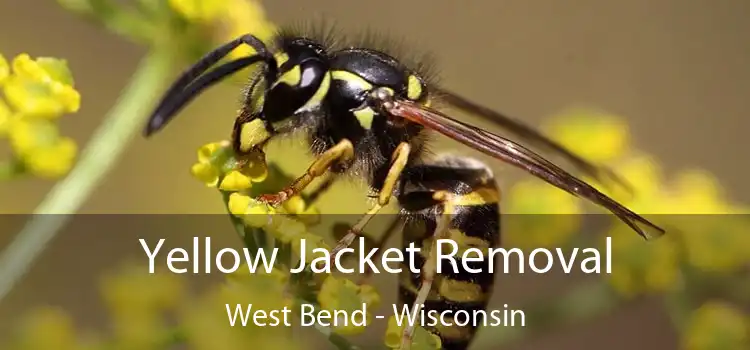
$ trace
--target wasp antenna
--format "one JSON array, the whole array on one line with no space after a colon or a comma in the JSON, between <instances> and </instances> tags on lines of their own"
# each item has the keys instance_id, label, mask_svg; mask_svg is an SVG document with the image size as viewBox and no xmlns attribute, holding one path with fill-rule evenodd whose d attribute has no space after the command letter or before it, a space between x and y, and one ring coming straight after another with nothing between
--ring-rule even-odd
<instances>
[{"instance_id":1,"label":"wasp antenna","mask_svg":"<svg viewBox=\"0 0 750 350\"><path fill-rule=\"evenodd\" d=\"M201 76L193 82L189 84L182 90L172 95L171 99L165 99L151 116L144 131L145 136L149 136L161 128L184 107L206 89L230 75L252 64L262 60L262 57L256 55L240 58L219 66L208 73Z\"/></svg>"},{"instance_id":2,"label":"wasp antenna","mask_svg":"<svg viewBox=\"0 0 750 350\"><path fill-rule=\"evenodd\" d=\"M206 54L193 65L183 72L178 79L173 82L150 117L144 131L144 136L148 137L162 128L174 117L177 112L201 92L215 83L249 65L259 61L264 61L267 66L267 75L274 77L278 69L276 61L263 42L255 36L247 34L228 42ZM255 50L256 54L235 60L222 65L205 75L200 76L212 66L225 57L233 50L243 44L247 45Z\"/></svg>"}]
</instances>

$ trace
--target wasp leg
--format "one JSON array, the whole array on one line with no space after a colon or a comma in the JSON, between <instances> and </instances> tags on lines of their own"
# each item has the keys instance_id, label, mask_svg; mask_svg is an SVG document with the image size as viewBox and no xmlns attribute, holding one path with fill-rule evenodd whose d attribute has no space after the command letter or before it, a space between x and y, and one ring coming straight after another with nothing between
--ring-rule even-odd
<instances>
[{"instance_id":1,"label":"wasp leg","mask_svg":"<svg viewBox=\"0 0 750 350\"><path fill-rule=\"evenodd\" d=\"M386 176L383 186L378 195L377 203L372 206L367 212L349 231L337 244L331 253L332 260L340 250L350 246L354 240L361 232L374 215L378 213L383 207L389 203L393 195L394 190L398 180L407 163L411 150L411 146L407 143L401 143L394 152L389 170Z\"/></svg>"},{"instance_id":2,"label":"wasp leg","mask_svg":"<svg viewBox=\"0 0 750 350\"><path fill-rule=\"evenodd\" d=\"M400 350L409 350L411 346L412 340L416 326L419 322L419 310L426 301L430 293L435 278L437 273L437 240L450 238L449 228L454 212L454 204L451 194L441 191L434 193L433 198L442 202L443 212L440 218L433 234L434 238L431 245L426 259L421 271L422 275L421 284L413 304L411 311L417 315L415 321L407 323L403 331Z\"/></svg>"},{"instance_id":3,"label":"wasp leg","mask_svg":"<svg viewBox=\"0 0 750 350\"><path fill-rule=\"evenodd\" d=\"M261 195L258 199L273 206L277 206L293 196L300 193L315 179L323 175L336 163L343 163L351 161L354 156L354 149L352 144L349 140L345 139L326 151L315 159L304 175L296 179L292 184L276 194L271 194Z\"/></svg>"},{"instance_id":4,"label":"wasp leg","mask_svg":"<svg viewBox=\"0 0 750 350\"><path fill-rule=\"evenodd\" d=\"M323 182L308 195L305 199L307 206L311 206L315 204L321 196L325 194L333 185L335 183L338 181L339 175L331 173L330 172Z\"/></svg>"}]
</instances>

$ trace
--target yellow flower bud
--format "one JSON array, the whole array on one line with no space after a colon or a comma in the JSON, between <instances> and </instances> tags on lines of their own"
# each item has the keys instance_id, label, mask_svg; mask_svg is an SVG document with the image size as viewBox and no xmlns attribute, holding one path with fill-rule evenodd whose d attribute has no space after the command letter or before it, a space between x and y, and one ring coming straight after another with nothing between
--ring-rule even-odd
<instances>
[{"instance_id":1,"label":"yellow flower bud","mask_svg":"<svg viewBox=\"0 0 750 350\"><path fill-rule=\"evenodd\" d=\"M187 20L202 23L208 23L225 14L227 10L226 3L222 0L169 0L169 4L172 9Z\"/></svg>"},{"instance_id":2,"label":"yellow flower bud","mask_svg":"<svg viewBox=\"0 0 750 350\"><path fill-rule=\"evenodd\" d=\"M344 278L338 278L333 276L329 276L324 280L318 295L318 301L321 307L326 310L346 310L350 313L356 310L361 309L363 304L367 304L368 309L377 309L380 296L373 297L374 289L370 288L364 289L348 279ZM334 332L344 335L351 335L360 333L364 331L364 327L354 325L350 323L340 325L334 328ZM372 321L372 314L367 314L365 322L368 326Z\"/></svg>"},{"instance_id":3,"label":"yellow flower bud","mask_svg":"<svg viewBox=\"0 0 750 350\"><path fill-rule=\"evenodd\" d=\"M644 244L643 239L631 232L627 226L620 224L607 235L612 237L612 255L618 257L612 263L612 274L607 276L608 281L617 292L628 298L642 294L658 293L671 291L680 286L681 276L679 256L680 252L673 238L666 237Z\"/></svg>"},{"instance_id":4,"label":"yellow flower bud","mask_svg":"<svg viewBox=\"0 0 750 350\"><path fill-rule=\"evenodd\" d=\"M278 220L272 229L270 229L276 239L283 243L289 243L300 238L307 233L306 227L303 223L283 215L279 215L274 218L274 221Z\"/></svg>"},{"instance_id":5,"label":"yellow flower bud","mask_svg":"<svg viewBox=\"0 0 750 350\"><path fill-rule=\"evenodd\" d=\"M219 175L218 170L209 163L195 163L191 168L191 174L199 180L205 183L208 187L213 187L217 185Z\"/></svg>"},{"instance_id":6,"label":"yellow flower bud","mask_svg":"<svg viewBox=\"0 0 750 350\"><path fill-rule=\"evenodd\" d=\"M297 214L298 220L309 226L316 224L320 222L320 210L316 207L308 207L304 212Z\"/></svg>"},{"instance_id":7,"label":"yellow flower bud","mask_svg":"<svg viewBox=\"0 0 750 350\"><path fill-rule=\"evenodd\" d=\"M75 349L77 345L75 326L71 317L59 309L47 308L41 308L33 312L22 321L21 332L22 345L18 348L29 349ZM43 333L45 336L38 336Z\"/></svg>"},{"instance_id":8,"label":"yellow flower bud","mask_svg":"<svg viewBox=\"0 0 750 350\"><path fill-rule=\"evenodd\" d=\"M750 263L750 255L746 252L750 251L750 236L747 232L747 228L750 223L746 216L738 215L698 215L700 216L680 217L679 224L684 227L679 233L683 241L687 263L703 271L714 273L735 271Z\"/></svg>"},{"instance_id":9,"label":"yellow flower bud","mask_svg":"<svg viewBox=\"0 0 750 350\"><path fill-rule=\"evenodd\" d=\"M10 124L9 135L10 144L16 154L23 156L41 147L49 147L55 145L60 138L59 131L56 125L46 120L34 120L26 118L15 120Z\"/></svg>"},{"instance_id":10,"label":"yellow flower bud","mask_svg":"<svg viewBox=\"0 0 750 350\"><path fill-rule=\"evenodd\" d=\"M7 105L4 100L0 99L0 136L6 135L10 127L11 122L13 113Z\"/></svg>"},{"instance_id":11,"label":"yellow flower bud","mask_svg":"<svg viewBox=\"0 0 750 350\"><path fill-rule=\"evenodd\" d=\"M202 146L198 149L197 153L197 157L199 162L211 162L212 158L217 151L225 146L222 142L212 142L214 143L209 143Z\"/></svg>"},{"instance_id":12,"label":"yellow flower bud","mask_svg":"<svg viewBox=\"0 0 750 350\"><path fill-rule=\"evenodd\" d=\"M19 112L28 115L55 118L64 113L76 112L80 107L80 95L73 87L73 80L66 61L52 58L41 57L34 60L27 54L20 54L12 62L14 75L5 82L4 90L9 103L15 107Z\"/></svg>"},{"instance_id":13,"label":"yellow flower bud","mask_svg":"<svg viewBox=\"0 0 750 350\"><path fill-rule=\"evenodd\" d=\"M513 247L524 248L553 247L568 242L579 230L582 210L580 200L557 188L540 181L533 179L517 183L509 190L508 197L507 212L514 214L526 214L524 215L511 215L508 220L507 237L508 244Z\"/></svg>"},{"instance_id":14,"label":"yellow flower bud","mask_svg":"<svg viewBox=\"0 0 750 350\"><path fill-rule=\"evenodd\" d=\"M572 151L593 162L608 162L624 154L629 146L630 138L628 126L626 122L617 116L601 112L581 109L568 111L555 118L548 128L550 135Z\"/></svg>"},{"instance_id":15,"label":"yellow flower bud","mask_svg":"<svg viewBox=\"0 0 750 350\"><path fill-rule=\"evenodd\" d=\"M54 119L65 113L69 113L77 111L80 105L80 96L77 91L55 82L44 82L32 79L22 76L14 75L7 79L4 85L4 89L5 95L9 103L20 113L31 116Z\"/></svg>"},{"instance_id":16,"label":"yellow flower bud","mask_svg":"<svg viewBox=\"0 0 750 350\"><path fill-rule=\"evenodd\" d=\"M63 113L75 113L80 109L81 99L80 93L74 89L70 86L55 82L51 84L51 89L61 104L63 109Z\"/></svg>"},{"instance_id":17,"label":"yellow flower bud","mask_svg":"<svg viewBox=\"0 0 750 350\"><path fill-rule=\"evenodd\" d=\"M247 226L259 228L263 228L268 226L272 218L275 211L264 203L259 202L251 199L248 208L246 209L242 218L244 222Z\"/></svg>"},{"instance_id":18,"label":"yellow flower bud","mask_svg":"<svg viewBox=\"0 0 750 350\"><path fill-rule=\"evenodd\" d=\"M680 209L679 213L684 214L730 214L731 210L726 202L722 197L722 188L714 176L702 170L689 170L680 173L676 179L674 188L678 198Z\"/></svg>"},{"instance_id":19,"label":"yellow flower bud","mask_svg":"<svg viewBox=\"0 0 750 350\"><path fill-rule=\"evenodd\" d=\"M750 325L747 320L739 309L723 302L717 301L709 301L693 312L688 324L688 327L684 333L684 338L683 342L686 350L704 350L719 349L734 350L747 349L750 344L750 334L748 328Z\"/></svg>"},{"instance_id":20,"label":"yellow flower bud","mask_svg":"<svg viewBox=\"0 0 750 350\"><path fill-rule=\"evenodd\" d=\"M324 249L330 252L331 248L325 243L322 237L310 233L306 233L298 237L299 239L292 240L292 250L297 257L302 255L301 239L305 239L305 262L309 263L316 258L322 255L319 253L313 253L313 250L320 248Z\"/></svg>"},{"instance_id":21,"label":"yellow flower bud","mask_svg":"<svg viewBox=\"0 0 750 350\"><path fill-rule=\"evenodd\" d=\"M19 76L30 78L39 81L43 82L51 80L51 78L47 72L36 62L26 53L22 53L15 57L12 63L14 73Z\"/></svg>"},{"instance_id":22,"label":"yellow flower bud","mask_svg":"<svg viewBox=\"0 0 750 350\"><path fill-rule=\"evenodd\" d=\"M360 285L360 297L363 302L376 308L381 304L381 298L375 287L370 285Z\"/></svg>"},{"instance_id":23,"label":"yellow flower bud","mask_svg":"<svg viewBox=\"0 0 750 350\"><path fill-rule=\"evenodd\" d=\"M77 146L74 140L70 138L61 138L55 146L45 147L41 147L28 154L23 159L28 170L39 177L48 178L56 178L65 175L72 168L77 152Z\"/></svg>"},{"instance_id":24,"label":"yellow flower bud","mask_svg":"<svg viewBox=\"0 0 750 350\"><path fill-rule=\"evenodd\" d=\"M281 286L285 286L289 281L290 276L288 272L275 268L271 270L271 271L267 276L272 280L276 282L277 284ZM260 272L265 275L265 270L264 270Z\"/></svg>"},{"instance_id":25,"label":"yellow flower bud","mask_svg":"<svg viewBox=\"0 0 750 350\"><path fill-rule=\"evenodd\" d=\"M249 196L238 193L232 193L229 197L228 204L228 208L231 214L239 217L244 215L248 209L252 201L252 200Z\"/></svg>"},{"instance_id":26,"label":"yellow flower bud","mask_svg":"<svg viewBox=\"0 0 750 350\"><path fill-rule=\"evenodd\" d=\"M8 62L2 54L0 54L0 85L2 85L7 77L10 75L10 70Z\"/></svg>"},{"instance_id":27,"label":"yellow flower bud","mask_svg":"<svg viewBox=\"0 0 750 350\"><path fill-rule=\"evenodd\" d=\"M231 171L225 175L219 187L221 190L228 191L239 191L247 189L251 187L251 182L250 178L238 171Z\"/></svg>"},{"instance_id":28,"label":"yellow flower bud","mask_svg":"<svg viewBox=\"0 0 750 350\"><path fill-rule=\"evenodd\" d=\"M259 1L231 0L227 0L229 10L224 19L226 36L234 38L247 33L252 33L262 40L263 42L268 43L276 31L275 26L266 19L265 11ZM246 45L241 45L230 53L230 58L240 58L254 53L253 49Z\"/></svg>"},{"instance_id":29,"label":"yellow flower bud","mask_svg":"<svg viewBox=\"0 0 750 350\"><path fill-rule=\"evenodd\" d=\"M306 204L304 200L301 196L297 195L290 198L282 204L285 211L290 214L302 214L305 210Z\"/></svg>"}]
</instances>

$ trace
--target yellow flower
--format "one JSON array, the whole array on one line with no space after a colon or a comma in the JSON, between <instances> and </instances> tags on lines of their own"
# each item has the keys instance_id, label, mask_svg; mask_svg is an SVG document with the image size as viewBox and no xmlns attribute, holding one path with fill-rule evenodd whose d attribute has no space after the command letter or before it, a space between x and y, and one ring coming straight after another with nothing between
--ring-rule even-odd
<instances>
[{"instance_id":1,"label":"yellow flower","mask_svg":"<svg viewBox=\"0 0 750 350\"><path fill-rule=\"evenodd\" d=\"M582 109L572 109L553 118L551 123L546 128L551 136L575 153L592 162L608 162L624 154L629 146L630 137L627 123L622 118L605 112Z\"/></svg>"},{"instance_id":2,"label":"yellow flower","mask_svg":"<svg viewBox=\"0 0 750 350\"><path fill-rule=\"evenodd\" d=\"M632 193L625 192L626 188L613 183L603 186L595 181L588 181L602 192L611 196L629 208L641 214L651 214L664 213L665 194L662 187L663 177L662 170L657 161L652 157L648 155L635 152L627 156L626 158L615 164L612 168L615 173L627 182L627 185L631 187Z\"/></svg>"},{"instance_id":3,"label":"yellow flower","mask_svg":"<svg viewBox=\"0 0 750 350\"><path fill-rule=\"evenodd\" d=\"M744 215L733 215L738 212L724 197L720 186L713 176L701 170L690 170L681 172L669 187L639 196L636 204L631 208L641 213L646 212L667 214L656 217L654 221L666 227L674 235L678 236L681 240L687 261L693 266L708 272L731 271L750 262L750 258L746 252L750 249L750 237L746 233L747 221Z\"/></svg>"},{"instance_id":4,"label":"yellow flower","mask_svg":"<svg viewBox=\"0 0 750 350\"><path fill-rule=\"evenodd\" d=\"M259 1L253 0L211 0L207 1L197 0L169 0L170 7L182 17L191 22L207 25L218 25L217 41L224 42L248 33L253 34L268 44L276 32L276 28L266 17L265 11ZM254 53L252 49L245 45L241 45L228 56L233 59L249 55Z\"/></svg>"},{"instance_id":5,"label":"yellow flower","mask_svg":"<svg viewBox=\"0 0 750 350\"><path fill-rule=\"evenodd\" d=\"M442 348L442 343L440 338L436 335L428 331L419 325L415 330L412 341L411 349L418 350L434 350ZM401 344L402 336L406 320L402 320L403 323L400 326L394 315L389 318L385 338L385 344L388 348L395 349L399 349Z\"/></svg>"},{"instance_id":6,"label":"yellow flower","mask_svg":"<svg viewBox=\"0 0 750 350\"><path fill-rule=\"evenodd\" d=\"M206 350L218 348L232 350L246 349L249 343L262 348L302 349L302 347L290 335L290 329L283 323L271 326L272 319L267 315L274 310L290 310L287 320L290 325L295 322L291 313L292 300L285 295L284 290L286 286L284 281L288 279L288 274L275 270L271 273L261 272L242 276L230 277L231 283L223 284L195 302L181 304L184 310L182 317L188 346L192 349ZM242 319L251 303L252 311L244 325ZM253 312L265 312L266 317L253 319ZM234 327L227 324L228 312L233 315ZM283 322L284 315L279 312L276 316ZM266 327L258 324L258 322L267 323Z\"/></svg>"},{"instance_id":7,"label":"yellow flower","mask_svg":"<svg viewBox=\"0 0 750 350\"><path fill-rule=\"evenodd\" d=\"M239 315L234 319L235 327L227 324L227 305L231 313L235 313L239 307L246 307L252 303L254 312L263 312L267 315L274 310L282 310L286 304L273 302L270 298L259 299L260 294L239 294L247 289L239 289L234 291L225 290L220 293L214 293L213 297L187 309L183 317L186 341L188 348L199 350L210 350L215 349L238 350L247 349L249 343L262 349L278 348L283 349L304 349L290 334L288 328L283 325L275 326L256 327L255 322L263 323L268 325L275 321L268 317L256 319L259 321L251 319L243 326ZM294 321L290 315L290 323Z\"/></svg>"},{"instance_id":8,"label":"yellow flower","mask_svg":"<svg viewBox=\"0 0 750 350\"><path fill-rule=\"evenodd\" d=\"M711 350L715 349L730 350L738 350L750 348L750 335L748 329L750 325L746 317L741 311L736 308L719 301L713 301L704 304L699 308L693 312L684 335L683 342L686 350Z\"/></svg>"},{"instance_id":9,"label":"yellow flower","mask_svg":"<svg viewBox=\"0 0 750 350\"><path fill-rule=\"evenodd\" d=\"M282 204L285 211L290 214L299 214L304 212L306 208L306 204L301 196L297 195L290 198Z\"/></svg>"},{"instance_id":10,"label":"yellow flower","mask_svg":"<svg viewBox=\"0 0 750 350\"><path fill-rule=\"evenodd\" d=\"M251 33L267 44L270 44L271 39L275 34L277 30L275 26L266 17L265 11L259 1L255 0L226 0L227 6L225 17L221 23L223 28L220 33L221 41L226 41L227 38L232 39L248 33ZM230 52L230 58L238 58L253 54L255 52L245 44Z\"/></svg>"},{"instance_id":11,"label":"yellow flower","mask_svg":"<svg viewBox=\"0 0 750 350\"><path fill-rule=\"evenodd\" d=\"M4 100L0 99L0 137L6 135L11 123L13 119L13 113L7 105Z\"/></svg>"},{"instance_id":12,"label":"yellow flower","mask_svg":"<svg viewBox=\"0 0 750 350\"><path fill-rule=\"evenodd\" d=\"M312 235L308 235L307 228L304 223L282 214L283 215L274 215L271 219L271 224L264 227L271 233L275 239L277 239L282 243L289 243L304 238L317 243L320 237ZM259 218L253 220L262 220L261 216Z\"/></svg>"},{"instance_id":13,"label":"yellow flower","mask_svg":"<svg viewBox=\"0 0 750 350\"><path fill-rule=\"evenodd\" d=\"M747 229L750 225L750 221L743 215L697 215L693 216L681 216L674 219L678 221L680 231L674 232L680 235L686 252L686 257L689 264L706 272L732 272L750 263L750 236Z\"/></svg>"},{"instance_id":14,"label":"yellow flower","mask_svg":"<svg viewBox=\"0 0 750 350\"><path fill-rule=\"evenodd\" d=\"M289 243L300 238L305 237L312 242L318 242L320 237L313 235L308 235L305 223L294 218L280 213L278 216L275 209L262 202L256 200L247 195L238 193L232 193L229 197L227 206L231 214L242 219L246 226L264 229L282 243Z\"/></svg>"},{"instance_id":15,"label":"yellow flower","mask_svg":"<svg viewBox=\"0 0 750 350\"><path fill-rule=\"evenodd\" d=\"M14 73L19 76L24 77L43 82L54 82L72 86L74 82L71 74L67 65L67 61L59 59L44 57L40 57L34 60L27 54L23 53L14 58L12 64Z\"/></svg>"},{"instance_id":16,"label":"yellow flower","mask_svg":"<svg viewBox=\"0 0 750 350\"><path fill-rule=\"evenodd\" d=\"M120 269L113 274L104 278L102 282L102 293L112 317L114 328L114 335L118 343L124 348L151 348L163 341L164 333L168 331L165 312L174 310L185 301L185 287L182 280L178 276L171 273L158 271L154 274L149 274L148 267L139 265L129 265Z\"/></svg>"},{"instance_id":17,"label":"yellow flower","mask_svg":"<svg viewBox=\"0 0 750 350\"><path fill-rule=\"evenodd\" d=\"M286 218L282 215L279 215L277 220L273 214L277 213L274 208L256 200L247 195L235 192L230 194L227 205L229 212L233 215L243 220L244 224L249 227L271 229L273 224L278 224L279 220Z\"/></svg>"},{"instance_id":18,"label":"yellow flower","mask_svg":"<svg viewBox=\"0 0 750 350\"><path fill-rule=\"evenodd\" d=\"M213 158L221 154L220 152L221 150L229 148L231 144L227 141L223 141L219 142L212 142L199 147L197 154L198 161L202 163L209 162L207 163L213 162Z\"/></svg>"},{"instance_id":19,"label":"yellow flower","mask_svg":"<svg viewBox=\"0 0 750 350\"><path fill-rule=\"evenodd\" d=\"M33 60L26 54L21 54L15 58L12 64L14 73L4 82L4 92L9 103L20 113L31 116L50 118L56 118L63 114L77 112L80 107L80 95L73 87L72 77L65 61L44 57Z\"/></svg>"},{"instance_id":20,"label":"yellow flower","mask_svg":"<svg viewBox=\"0 0 750 350\"><path fill-rule=\"evenodd\" d=\"M76 158L77 150L77 144L70 138L64 137L59 139L57 143L53 146L40 148L31 153L24 159L26 167L31 173L43 178L58 178L68 173L72 167Z\"/></svg>"},{"instance_id":21,"label":"yellow flower","mask_svg":"<svg viewBox=\"0 0 750 350\"><path fill-rule=\"evenodd\" d=\"M289 281L290 277L289 272L275 268L267 273L264 268L257 268L254 274L248 274L249 266L244 262L241 267L237 269L234 273L227 275L227 280L235 282L243 282L250 278L258 280L262 279L265 284L272 287L275 290L283 291Z\"/></svg>"},{"instance_id":22,"label":"yellow flower","mask_svg":"<svg viewBox=\"0 0 750 350\"><path fill-rule=\"evenodd\" d=\"M183 297L185 287L182 280L175 274L160 271L150 274L147 266L137 265L129 265L118 270L115 274L105 277L102 282L102 292L109 308L117 314L128 313L138 310L157 311L171 309L179 305Z\"/></svg>"},{"instance_id":23,"label":"yellow flower","mask_svg":"<svg viewBox=\"0 0 750 350\"><path fill-rule=\"evenodd\" d=\"M12 72L5 58L0 55L0 82L6 99L0 99L0 136L6 136L14 153L14 162L19 165L19 172L28 173L44 178L57 178L64 175L71 169L76 158L77 146L73 140L59 134L58 126L51 121L64 114L75 112L80 108L80 96L73 86L73 80L65 60L42 57L34 60L27 54L19 54L12 62Z\"/></svg>"},{"instance_id":24,"label":"yellow flower","mask_svg":"<svg viewBox=\"0 0 750 350\"><path fill-rule=\"evenodd\" d=\"M198 149L197 154L198 162L193 164L191 167L191 174L209 187L217 187L219 177L224 174L223 173L222 169L227 161L228 155L228 151L230 147L229 143L213 142L202 146Z\"/></svg>"},{"instance_id":25,"label":"yellow flower","mask_svg":"<svg viewBox=\"0 0 750 350\"><path fill-rule=\"evenodd\" d=\"M192 165L191 169L191 173L194 177L200 181L205 183L209 187L214 187L217 185L219 177L219 170L213 166L209 163L200 162Z\"/></svg>"},{"instance_id":26,"label":"yellow flower","mask_svg":"<svg viewBox=\"0 0 750 350\"><path fill-rule=\"evenodd\" d=\"M226 13L226 4L225 0L211 0L207 1L203 0L169 0L170 7L187 20L196 22L207 23L215 20Z\"/></svg>"},{"instance_id":27,"label":"yellow flower","mask_svg":"<svg viewBox=\"0 0 750 350\"><path fill-rule=\"evenodd\" d=\"M228 208L231 214L239 217L245 214L253 199L246 195L238 193L232 193L229 197L228 204Z\"/></svg>"},{"instance_id":28,"label":"yellow flower","mask_svg":"<svg viewBox=\"0 0 750 350\"><path fill-rule=\"evenodd\" d=\"M38 176L50 178L58 177L67 173L72 166L77 152L77 146L72 139L60 136L57 127L49 121L41 119L34 120L26 118L13 121L10 126L9 135L11 146L16 154L24 163L27 169Z\"/></svg>"},{"instance_id":29,"label":"yellow flower","mask_svg":"<svg viewBox=\"0 0 750 350\"><path fill-rule=\"evenodd\" d=\"M285 211L290 214L295 215L297 219L298 219L307 225L312 225L319 222L320 217L319 214L320 214L316 207L308 207L307 204L301 196L292 196L289 200L285 201L282 205Z\"/></svg>"},{"instance_id":30,"label":"yellow flower","mask_svg":"<svg viewBox=\"0 0 750 350\"><path fill-rule=\"evenodd\" d=\"M329 276L324 280L317 298L322 309L331 311L334 310L346 310L347 314L351 315L353 311L361 310L365 304L368 310L376 309L379 305L380 300L379 296L373 287L369 286L359 286L348 279ZM364 331L364 327L354 325L353 322L340 322L337 327L333 328L334 332L344 335L351 335L360 333ZM371 324L373 318L372 313L368 312L365 316L365 327Z\"/></svg>"},{"instance_id":31,"label":"yellow flower","mask_svg":"<svg viewBox=\"0 0 750 350\"><path fill-rule=\"evenodd\" d=\"M722 189L717 180L710 174L701 170L688 170L680 173L674 183L671 190L672 194L673 208L672 214L732 214L732 210L723 196Z\"/></svg>"},{"instance_id":32,"label":"yellow flower","mask_svg":"<svg viewBox=\"0 0 750 350\"><path fill-rule=\"evenodd\" d=\"M8 77L10 73L10 69L7 61L4 56L0 53L0 85L2 85L7 77Z\"/></svg>"},{"instance_id":33,"label":"yellow flower","mask_svg":"<svg viewBox=\"0 0 750 350\"><path fill-rule=\"evenodd\" d=\"M74 325L72 320L69 315L58 309L50 308L40 308L25 317L21 326L19 337L20 344L17 348L22 349L35 350L48 349L73 350L78 349L78 342Z\"/></svg>"},{"instance_id":34,"label":"yellow flower","mask_svg":"<svg viewBox=\"0 0 750 350\"><path fill-rule=\"evenodd\" d=\"M322 256L322 254L312 252L316 249L323 249L330 252L332 248L327 244L326 244L323 238L317 235L310 233L299 234L298 239L292 240L292 249L295 255L299 257L302 256L302 251L301 240L305 239L305 262L309 264L313 260ZM275 237L281 236L286 230L282 227L277 234L274 234Z\"/></svg>"},{"instance_id":35,"label":"yellow flower","mask_svg":"<svg viewBox=\"0 0 750 350\"><path fill-rule=\"evenodd\" d=\"M230 143L226 141L209 143L202 146L198 149L197 154L198 161L191 166L191 174L209 187L215 187L218 185L220 190L233 192L246 190L252 187L252 183L263 182L267 176L267 167L263 154L251 154L245 157L240 161L234 158ZM220 178L223 179L221 184L217 184Z\"/></svg>"},{"instance_id":36,"label":"yellow flower","mask_svg":"<svg viewBox=\"0 0 750 350\"><path fill-rule=\"evenodd\" d=\"M531 248L557 246L569 241L578 231L582 215L580 200L566 192L538 180L529 180L517 183L509 191L507 206L506 232L507 242L509 246L521 248Z\"/></svg>"},{"instance_id":37,"label":"yellow flower","mask_svg":"<svg viewBox=\"0 0 750 350\"><path fill-rule=\"evenodd\" d=\"M238 171L234 170L226 174L222 180L221 184L219 185L219 189L225 191L239 191L249 189L252 185L251 179L247 176Z\"/></svg>"},{"instance_id":38,"label":"yellow flower","mask_svg":"<svg viewBox=\"0 0 750 350\"><path fill-rule=\"evenodd\" d=\"M611 254L612 266L611 274L607 275L608 281L616 291L626 297L631 297L646 293L671 291L678 287L681 282L681 276L679 268L679 252L672 236L664 236L659 239L647 242L623 224L619 224L608 236L612 237L612 250Z\"/></svg>"}]
</instances>

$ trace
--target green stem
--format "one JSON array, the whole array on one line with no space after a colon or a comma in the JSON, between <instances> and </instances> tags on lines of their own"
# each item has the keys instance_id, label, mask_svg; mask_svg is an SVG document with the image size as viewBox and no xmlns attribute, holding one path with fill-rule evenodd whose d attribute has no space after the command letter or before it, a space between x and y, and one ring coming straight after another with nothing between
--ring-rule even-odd
<instances>
[{"instance_id":1,"label":"green stem","mask_svg":"<svg viewBox=\"0 0 750 350\"><path fill-rule=\"evenodd\" d=\"M142 61L128 86L91 139L74 168L66 178L56 184L43 201L35 210L32 218L0 256L0 301L4 298L29 268L42 251L81 206L112 168L130 141L140 130L149 111L171 72L171 56L165 52L151 52Z\"/></svg>"}]
</instances>

